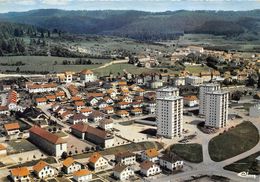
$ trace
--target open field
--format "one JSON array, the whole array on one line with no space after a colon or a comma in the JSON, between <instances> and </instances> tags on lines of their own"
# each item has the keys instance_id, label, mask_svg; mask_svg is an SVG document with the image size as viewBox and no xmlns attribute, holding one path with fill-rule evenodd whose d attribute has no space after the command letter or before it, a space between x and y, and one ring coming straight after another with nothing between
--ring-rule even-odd
<instances>
[{"instance_id":1,"label":"open field","mask_svg":"<svg viewBox=\"0 0 260 182\"><path fill-rule=\"evenodd\" d=\"M192 144L175 144L170 147L170 151L168 152L172 152L174 153L185 160L191 162L195 163L199 163L203 161L202 146L199 144L194 143Z\"/></svg>"},{"instance_id":2,"label":"open field","mask_svg":"<svg viewBox=\"0 0 260 182\"><path fill-rule=\"evenodd\" d=\"M235 156L251 149L252 148L258 143L259 139L259 134L257 129L251 122L247 121L246 121L233 128L232 128L225 132L217 136L210 140L208 147L209 147L209 154L212 160L219 162L224 160Z\"/></svg>"},{"instance_id":3,"label":"open field","mask_svg":"<svg viewBox=\"0 0 260 182\"><path fill-rule=\"evenodd\" d=\"M94 72L101 76L108 75L110 73L112 73L116 75L119 73L119 74L123 74L124 72L124 70L131 73L141 74L142 73L153 72L153 70L150 70L146 68L143 68L137 67L132 64L122 63L124 64L114 64L104 68L94 70Z\"/></svg>"},{"instance_id":4,"label":"open field","mask_svg":"<svg viewBox=\"0 0 260 182\"><path fill-rule=\"evenodd\" d=\"M162 148L163 147L162 144L161 144L157 142L142 142L138 143L134 143L121 146L105 149L104 151L100 151L101 154L104 155L110 155L115 154L119 152L129 151L134 152L140 151L153 148L157 148L158 150ZM87 158L91 156L93 154L91 153L83 153L85 154L74 155L73 157L76 159Z\"/></svg>"},{"instance_id":5,"label":"open field","mask_svg":"<svg viewBox=\"0 0 260 182\"><path fill-rule=\"evenodd\" d=\"M90 58L90 59L93 63L97 63L99 64L83 65L62 65L63 60L71 61L75 61L77 59L75 58L66 58L58 57L38 56L14 56L12 57L0 57L0 64L6 63L10 64L14 64L20 61L26 65L18 66L5 66L1 65L0 67L0 71L4 71L9 70L14 71L19 67L21 72L22 71L47 71L52 72L73 71L80 71L87 68L92 69L100 66L103 64L112 61L109 59L94 59Z\"/></svg>"},{"instance_id":6,"label":"open field","mask_svg":"<svg viewBox=\"0 0 260 182\"><path fill-rule=\"evenodd\" d=\"M256 49L260 50L260 40L250 41L240 40L236 40L229 38L228 39L223 36L219 36L207 34L185 34L184 36L180 37L179 43L177 44L186 46L189 45L195 45L202 46L206 48L210 48L208 47L215 48L224 48L242 51L253 51Z\"/></svg>"},{"instance_id":7,"label":"open field","mask_svg":"<svg viewBox=\"0 0 260 182\"><path fill-rule=\"evenodd\" d=\"M25 139L21 139L19 140L12 140L7 142L8 148L7 148L9 153L18 153L30 151L39 149L34 145Z\"/></svg>"},{"instance_id":8,"label":"open field","mask_svg":"<svg viewBox=\"0 0 260 182\"><path fill-rule=\"evenodd\" d=\"M259 175L260 173L260 166L257 161L256 158L260 156L260 151L256 153L249 156L234 163L224 167L224 169L236 172L248 171L250 174L254 174Z\"/></svg>"},{"instance_id":9,"label":"open field","mask_svg":"<svg viewBox=\"0 0 260 182\"><path fill-rule=\"evenodd\" d=\"M201 72L205 72L210 70L211 69L207 66L186 66L185 70L191 73L195 74L199 74Z\"/></svg>"},{"instance_id":10,"label":"open field","mask_svg":"<svg viewBox=\"0 0 260 182\"><path fill-rule=\"evenodd\" d=\"M11 168L20 167L26 166L27 167L36 165L40 160L41 162L41 160L46 162L50 164L52 164L56 163L56 161L54 157L48 157L44 159L34 160L20 164L16 166L12 166Z\"/></svg>"}]
</instances>

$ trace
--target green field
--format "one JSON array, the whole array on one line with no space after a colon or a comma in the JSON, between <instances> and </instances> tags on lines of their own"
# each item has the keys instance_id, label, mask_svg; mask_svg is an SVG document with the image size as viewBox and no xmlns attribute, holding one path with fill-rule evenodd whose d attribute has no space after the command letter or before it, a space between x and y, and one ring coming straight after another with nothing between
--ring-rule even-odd
<instances>
[{"instance_id":1,"label":"green field","mask_svg":"<svg viewBox=\"0 0 260 182\"><path fill-rule=\"evenodd\" d=\"M229 158L233 157L251 149L252 148L258 143L259 139L259 134L257 128L250 122L249 121L245 121L234 128L232 128L225 132L217 136L210 140L208 147L209 147L209 154L212 160L219 162Z\"/></svg>"},{"instance_id":2,"label":"green field","mask_svg":"<svg viewBox=\"0 0 260 182\"><path fill-rule=\"evenodd\" d=\"M120 146L106 149L105 150L100 152L103 155L111 155L120 152L128 151L135 152L144 150L148 149L155 148L159 150L159 149L163 148L163 145L157 142L141 142L139 143L134 143ZM73 158L78 159L90 157L93 154L91 153L82 153L84 154L80 154L73 156Z\"/></svg>"},{"instance_id":3,"label":"green field","mask_svg":"<svg viewBox=\"0 0 260 182\"><path fill-rule=\"evenodd\" d=\"M259 165L256 159L256 158L260 156L260 151L247 157L238 161L234 162L234 163L224 167L225 170L228 170L236 172L248 171L251 175L252 174L260 175L260 163Z\"/></svg>"},{"instance_id":4,"label":"green field","mask_svg":"<svg viewBox=\"0 0 260 182\"><path fill-rule=\"evenodd\" d=\"M87 69L91 69L96 68L102 65L102 64L112 61L109 59L94 59L90 58L90 59L93 63L97 63L99 64L83 65L62 65L63 60L73 61L77 58L69 58L41 56L14 56L12 57L0 57L0 64L3 63L7 63L11 64L20 61L26 65L18 66L5 66L1 65L0 67L0 71L3 72L7 70L15 71L19 66L21 72L22 71L32 71L30 70L37 71L46 71L53 72L72 71L80 71L87 68Z\"/></svg>"},{"instance_id":5,"label":"green field","mask_svg":"<svg viewBox=\"0 0 260 182\"><path fill-rule=\"evenodd\" d=\"M192 66L188 65L190 66L186 66L185 70L191 73L195 74L199 74L201 72L206 72L210 70L210 68L206 66L201 67L203 66Z\"/></svg>"},{"instance_id":6,"label":"green field","mask_svg":"<svg viewBox=\"0 0 260 182\"><path fill-rule=\"evenodd\" d=\"M132 64L123 63L121 64L114 64L104 68L94 70L94 72L101 76L108 75L110 73L112 73L116 75L119 73L119 74L123 74L124 72L124 70L131 73L139 74L147 72L151 72L151 70L144 68L137 67Z\"/></svg>"},{"instance_id":7,"label":"green field","mask_svg":"<svg viewBox=\"0 0 260 182\"><path fill-rule=\"evenodd\" d=\"M228 39L224 36L219 36L207 34L186 34L179 39L181 40L178 40L178 44L183 46L190 45L195 45L202 46L205 48L210 48L208 47L215 48L220 48L235 49L241 51L253 51L255 48L259 49L260 47L260 40L250 41L239 40L235 40L231 38L228 38ZM250 56L250 54L247 55Z\"/></svg>"},{"instance_id":8,"label":"green field","mask_svg":"<svg viewBox=\"0 0 260 182\"><path fill-rule=\"evenodd\" d=\"M194 143L192 144L175 144L170 147L170 148L171 149L166 152L170 152L174 153L183 159L187 161L195 163L199 163L203 161L202 145Z\"/></svg>"}]
</instances>

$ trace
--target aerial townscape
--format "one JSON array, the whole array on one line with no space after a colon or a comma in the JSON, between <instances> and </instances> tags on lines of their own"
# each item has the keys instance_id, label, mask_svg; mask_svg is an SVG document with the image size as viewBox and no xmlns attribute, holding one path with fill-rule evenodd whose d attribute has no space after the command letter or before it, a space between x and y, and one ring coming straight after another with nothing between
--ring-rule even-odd
<instances>
[{"instance_id":1,"label":"aerial townscape","mask_svg":"<svg viewBox=\"0 0 260 182\"><path fill-rule=\"evenodd\" d=\"M260 182L260 23L260 10L240 11L190 11L186 10L158 12L136 11L132 10L72 11L53 9L37 9L23 12L0 13L0 181L27 182L114 182L118 181L159 182Z\"/></svg>"}]
</instances>

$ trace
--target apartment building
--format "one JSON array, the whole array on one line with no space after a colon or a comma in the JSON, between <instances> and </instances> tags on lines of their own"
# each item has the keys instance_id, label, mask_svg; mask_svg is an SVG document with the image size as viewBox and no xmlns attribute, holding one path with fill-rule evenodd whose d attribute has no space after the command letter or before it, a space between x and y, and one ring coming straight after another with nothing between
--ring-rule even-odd
<instances>
[{"instance_id":1,"label":"apartment building","mask_svg":"<svg viewBox=\"0 0 260 182\"><path fill-rule=\"evenodd\" d=\"M180 137L182 135L183 125L183 97L177 96L170 96L166 97L161 97L157 98L156 114L157 128L157 134L158 136L162 136L168 138Z\"/></svg>"},{"instance_id":2,"label":"apartment building","mask_svg":"<svg viewBox=\"0 0 260 182\"><path fill-rule=\"evenodd\" d=\"M229 95L227 91L222 91L218 90L220 91L215 91L206 93L206 120L205 124L208 126L214 127L217 128L221 128L226 127L227 122L228 118L228 101Z\"/></svg>"},{"instance_id":3,"label":"apartment building","mask_svg":"<svg viewBox=\"0 0 260 182\"><path fill-rule=\"evenodd\" d=\"M207 83L209 84L204 84L200 86L199 91L199 114L202 115L206 115L206 93L208 92L217 91L215 90L220 90L220 86L219 84L211 83Z\"/></svg>"},{"instance_id":4,"label":"apartment building","mask_svg":"<svg viewBox=\"0 0 260 182\"><path fill-rule=\"evenodd\" d=\"M161 97L174 96L179 96L179 89L175 87L164 87L162 88L157 90L156 92L156 96L157 98Z\"/></svg>"}]
</instances>

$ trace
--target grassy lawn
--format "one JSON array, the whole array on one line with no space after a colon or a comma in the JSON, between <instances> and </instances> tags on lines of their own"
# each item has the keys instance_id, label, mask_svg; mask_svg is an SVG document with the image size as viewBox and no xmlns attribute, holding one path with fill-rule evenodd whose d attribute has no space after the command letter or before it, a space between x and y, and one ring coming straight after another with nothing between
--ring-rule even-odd
<instances>
[{"instance_id":1,"label":"grassy lawn","mask_svg":"<svg viewBox=\"0 0 260 182\"><path fill-rule=\"evenodd\" d=\"M8 152L8 153L12 154L17 153L30 151L35 150L39 149L38 148L27 140L25 139L21 139L19 140L12 140L7 142L8 146L7 150Z\"/></svg>"},{"instance_id":2,"label":"grassy lawn","mask_svg":"<svg viewBox=\"0 0 260 182\"><path fill-rule=\"evenodd\" d=\"M19 167L28 166L32 166L36 165L40 160L41 162L41 160L46 162L50 164L52 164L56 163L56 161L54 157L46 157L48 158L38 160L34 160L27 162L14 166L10 167L12 168Z\"/></svg>"},{"instance_id":3,"label":"grassy lawn","mask_svg":"<svg viewBox=\"0 0 260 182\"><path fill-rule=\"evenodd\" d=\"M257 128L250 122L249 121L245 121L237 126L222 134L211 139L209 143L209 153L212 160L217 161L222 161L229 158L233 157L251 149L252 148L257 144L259 140L259 136Z\"/></svg>"},{"instance_id":4,"label":"grassy lawn","mask_svg":"<svg viewBox=\"0 0 260 182\"><path fill-rule=\"evenodd\" d=\"M108 75L110 73L116 74L117 75L118 73L123 74L125 69L127 71L129 71L127 72L139 74L147 72L151 72L153 70L151 70L144 68L137 67L132 64L123 63L121 64L115 64L108 66L104 68L94 70L94 72L101 76Z\"/></svg>"},{"instance_id":5,"label":"grassy lawn","mask_svg":"<svg viewBox=\"0 0 260 182\"><path fill-rule=\"evenodd\" d=\"M260 151L247 157L238 161L234 162L234 163L224 167L225 170L228 170L236 172L248 171L250 174L254 174L259 175L260 173L260 166L257 162L256 158L259 156L260 156Z\"/></svg>"},{"instance_id":6,"label":"grassy lawn","mask_svg":"<svg viewBox=\"0 0 260 182\"><path fill-rule=\"evenodd\" d=\"M203 161L202 145L194 143L192 144L175 144L170 147L170 151L168 150L167 152L172 152L174 153L185 160L191 162L195 163L199 163Z\"/></svg>"},{"instance_id":7,"label":"grassy lawn","mask_svg":"<svg viewBox=\"0 0 260 182\"><path fill-rule=\"evenodd\" d=\"M186 66L185 70L191 72L189 73L198 74L201 72L209 71L209 67L205 66L201 67L203 66L196 66L188 65L190 66Z\"/></svg>"},{"instance_id":8,"label":"grassy lawn","mask_svg":"<svg viewBox=\"0 0 260 182\"><path fill-rule=\"evenodd\" d=\"M24 71L32 71L30 70L39 71L62 72L63 71L80 71L84 69L92 69L98 67L107 62L109 62L112 60L108 59L94 59L90 58L90 60L94 63L100 63L102 64L82 65L62 65L62 61L65 60L71 61L75 61L76 58L66 58L58 57L38 56L13 56L11 57L1 57L0 62L1 63L15 63L19 61L20 61L26 64L18 67L21 69L19 70ZM0 71L4 71L9 70L15 71L18 66L2 66L1 64ZM58 64L53 64L56 62Z\"/></svg>"},{"instance_id":9,"label":"grassy lawn","mask_svg":"<svg viewBox=\"0 0 260 182\"><path fill-rule=\"evenodd\" d=\"M106 150L99 152L103 155L109 155L114 154L120 152L129 151L134 152L148 149L153 148L157 148L158 150L162 148L163 148L162 144L161 144L157 142L141 142L139 143L134 143L121 146L105 149ZM73 156L76 159L87 158L91 156L93 154L91 153L82 153L84 154L80 154Z\"/></svg>"}]
</instances>

